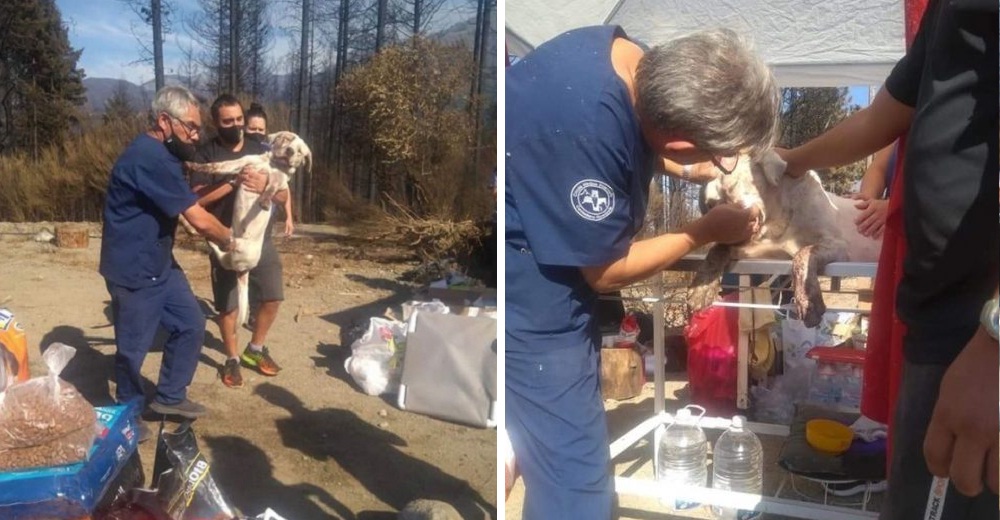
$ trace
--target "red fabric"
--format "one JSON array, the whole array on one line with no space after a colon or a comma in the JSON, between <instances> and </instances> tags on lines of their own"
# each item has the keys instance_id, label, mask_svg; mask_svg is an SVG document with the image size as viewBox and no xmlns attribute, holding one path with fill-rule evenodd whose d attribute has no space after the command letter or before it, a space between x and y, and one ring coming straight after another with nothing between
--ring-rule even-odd
<instances>
[{"instance_id":1,"label":"red fabric","mask_svg":"<svg viewBox=\"0 0 1000 520\"><path fill-rule=\"evenodd\" d=\"M688 347L687 368L692 402L705 408L711 416L728 416L736 413L737 351L739 338L738 323L738 309L733 307L712 306L693 314L689 323L685 328L684 334ZM738 301L738 294L734 293L725 297L723 301L734 302Z\"/></svg>"},{"instance_id":2,"label":"red fabric","mask_svg":"<svg viewBox=\"0 0 1000 520\"><path fill-rule=\"evenodd\" d=\"M902 277L906 246L902 215L905 144L905 137L901 137L898 144L895 171L888 208L888 213L875 283L864 373L861 408L863 414L873 419L887 424L891 439L893 425L892 421L898 397L904 360L902 344L906 329L896 314L896 289ZM904 5L905 12L906 46L910 46L917 32L928 0L905 0ZM887 443L887 475L892 457L891 443Z\"/></svg>"},{"instance_id":3,"label":"red fabric","mask_svg":"<svg viewBox=\"0 0 1000 520\"><path fill-rule=\"evenodd\" d=\"M905 29L906 47L909 48L919 28L920 22L925 11L928 0L904 0L905 17Z\"/></svg>"}]
</instances>

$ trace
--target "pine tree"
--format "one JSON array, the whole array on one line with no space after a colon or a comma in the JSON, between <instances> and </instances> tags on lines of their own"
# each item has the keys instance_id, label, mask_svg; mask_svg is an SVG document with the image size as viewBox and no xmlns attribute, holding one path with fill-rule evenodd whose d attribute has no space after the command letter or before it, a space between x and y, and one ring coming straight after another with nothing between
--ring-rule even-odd
<instances>
[{"instance_id":1,"label":"pine tree","mask_svg":"<svg viewBox=\"0 0 1000 520\"><path fill-rule=\"evenodd\" d=\"M125 81L120 81L116 87L112 95L105 103L105 111L103 117L104 124L110 124L116 122L129 121L135 118L137 114L128 94Z\"/></svg>"},{"instance_id":2,"label":"pine tree","mask_svg":"<svg viewBox=\"0 0 1000 520\"><path fill-rule=\"evenodd\" d=\"M793 147L798 146L823 133L859 108L848 105L848 89L844 87L830 87L826 88L783 88L783 109L781 117L782 135L780 145L784 147ZM830 170L823 170L818 172L825 188L835 193L842 194L849 192L852 184L861 177L864 171L864 162L860 162Z\"/></svg>"},{"instance_id":3,"label":"pine tree","mask_svg":"<svg viewBox=\"0 0 1000 520\"><path fill-rule=\"evenodd\" d=\"M12 150L28 150L37 156L38 150L49 144L61 142L68 129L79 120L78 109L84 102L83 71L76 66L81 52L72 48L54 0L0 0L0 51L0 153Z\"/></svg>"}]
</instances>

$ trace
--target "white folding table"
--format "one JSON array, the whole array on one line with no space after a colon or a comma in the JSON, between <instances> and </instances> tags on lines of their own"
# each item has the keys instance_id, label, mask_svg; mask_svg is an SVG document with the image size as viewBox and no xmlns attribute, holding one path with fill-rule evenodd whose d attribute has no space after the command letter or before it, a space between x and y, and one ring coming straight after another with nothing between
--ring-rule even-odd
<instances>
[{"instance_id":1,"label":"white folding table","mask_svg":"<svg viewBox=\"0 0 1000 520\"><path fill-rule=\"evenodd\" d=\"M676 486L668 490L653 480L615 475L616 492L621 495L657 498L667 502L677 499L704 504L737 508L812 520L856 520L877 518L877 513L846 507L825 505L810 502L691 486ZM652 304L654 356L654 407L652 416L611 443L610 449L612 460L653 432L653 460L655 465L660 438L665 426L674 420L672 415L665 412L664 291L662 280L657 280L654 290L657 297L643 298L644 302ZM791 273L791 260L739 260L730 267L729 272L741 275L740 287L749 286L749 275L782 275ZM838 290L840 277L874 277L877 264L840 262L827 265L820 275L833 278L832 286ZM741 335L738 349L737 408L744 409L749 407L748 380L749 349L745 335ZM788 436L788 426L749 422L749 429L760 435ZM704 259L704 255L688 255L670 267L669 271L696 271ZM704 417L700 423L704 429L728 429L730 422L728 418ZM773 308L777 306L748 303L745 291L740 291L740 303L732 305L744 307ZM828 309L836 311L865 312L857 309Z\"/></svg>"}]
</instances>

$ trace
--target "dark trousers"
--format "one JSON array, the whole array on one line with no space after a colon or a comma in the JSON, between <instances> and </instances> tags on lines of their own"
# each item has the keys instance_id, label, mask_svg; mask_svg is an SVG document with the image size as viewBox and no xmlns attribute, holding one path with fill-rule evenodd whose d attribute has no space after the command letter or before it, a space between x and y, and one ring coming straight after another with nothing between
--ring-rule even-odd
<instances>
[{"instance_id":1,"label":"dark trousers","mask_svg":"<svg viewBox=\"0 0 1000 520\"><path fill-rule=\"evenodd\" d=\"M884 520L919 520L923 518L932 481L932 476L927 468L923 452L924 437L936 402L941 381L948 367L944 365L920 365L906 362L904 366L903 379L893 425L893 454L887 499L883 503L879 519ZM987 490L975 497L966 497L960 494L950 484L945 501L942 520L996 520L998 516L998 496Z\"/></svg>"},{"instance_id":2,"label":"dark trousers","mask_svg":"<svg viewBox=\"0 0 1000 520\"><path fill-rule=\"evenodd\" d=\"M116 398L120 403L136 397L144 397L141 375L142 364L153 343L158 328L162 326L169 335L164 347L155 401L165 404L176 404L186 399L186 391L193 378L204 338L206 320L184 274L179 268L175 268L162 284L151 287L132 289L106 282L111 300L116 346L115 364Z\"/></svg>"}]
</instances>

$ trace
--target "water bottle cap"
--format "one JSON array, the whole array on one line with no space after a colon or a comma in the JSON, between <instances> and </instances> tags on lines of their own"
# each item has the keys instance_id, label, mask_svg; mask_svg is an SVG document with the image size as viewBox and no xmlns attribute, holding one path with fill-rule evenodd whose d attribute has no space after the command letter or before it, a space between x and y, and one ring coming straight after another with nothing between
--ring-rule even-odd
<instances>
[{"instance_id":1,"label":"water bottle cap","mask_svg":"<svg viewBox=\"0 0 1000 520\"><path fill-rule=\"evenodd\" d=\"M681 408L676 412L675 417L675 422L680 423L687 423L691 422L692 416L691 411L686 408Z\"/></svg>"},{"instance_id":2,"label":"water bottle cap","mask_svg":"<svg viewBox=\"0 0 1000 520\"><path fill-rule=\"evenodd\" d=\"M732 418L731 426L736 429L744 429L746 422L746 416L737 415Z\"/></svg>"}]
</instances>

